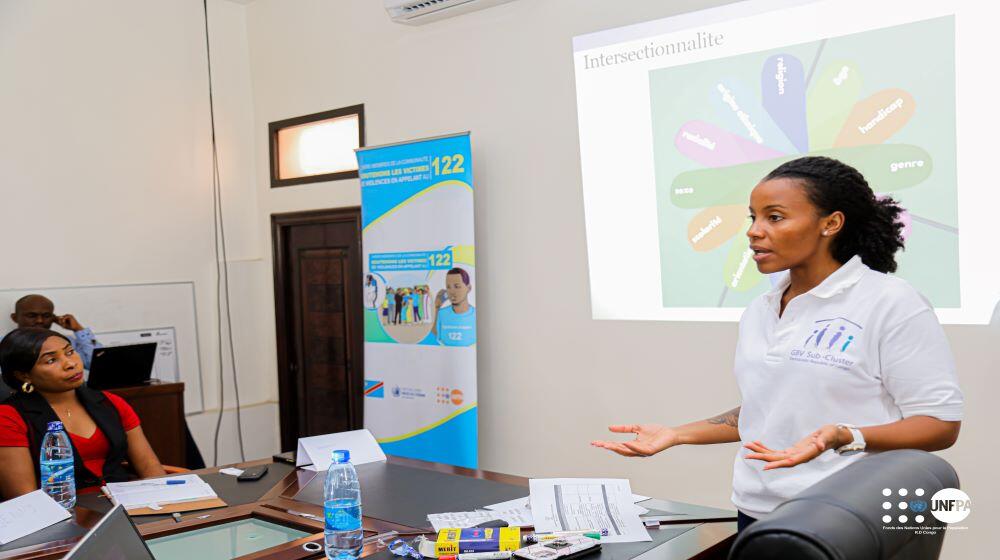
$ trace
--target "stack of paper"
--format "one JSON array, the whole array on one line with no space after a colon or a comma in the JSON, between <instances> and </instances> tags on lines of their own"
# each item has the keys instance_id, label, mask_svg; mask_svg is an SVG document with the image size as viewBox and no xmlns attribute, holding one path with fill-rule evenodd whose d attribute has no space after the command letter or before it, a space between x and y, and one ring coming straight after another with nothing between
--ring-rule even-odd
<instances>
[{"instance_id":1,"label":"stack of paper","mask_svg":"<svg viewBox=\"0 0 1000 560\"><path fill-rule=\"evenodd\" d=\"M217 498L215 491L197 475L183 475L170 477L119 483L108 483L106 487L107 493L115 504L120 504L127 510L144 508L159 509L164 505Z\"/></svg>"}]
</instances>

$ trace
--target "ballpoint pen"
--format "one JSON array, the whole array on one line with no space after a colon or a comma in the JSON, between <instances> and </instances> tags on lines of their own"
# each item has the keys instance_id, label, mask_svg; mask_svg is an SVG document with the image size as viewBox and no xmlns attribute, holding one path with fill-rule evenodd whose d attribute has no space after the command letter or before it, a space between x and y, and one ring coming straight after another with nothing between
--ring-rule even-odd
<instances>
[{"instance_id":1,"label":"ballpoint pen","mask_svg":"<svg viewBox=\"0 0 1000 560\"><path fill-rule=\"evenodd\" d=\"M289 514L294 515L318 521L324 521L324 518L320 516L304 512L297 511L293 510L285 510Z\"/></svg>"},{"instance_id":2,"label":"ballpoint pen","mask_svg":"<svg viewBox=\"0 0 1000 560\"><path fill-rule=\"evenodd\" d=\"M601 539L603 532L606 537L605 531L591 530L582 530L578 531L561 531L546 533L534 533L525 536L525 541L529 543L535 543L544 541L557 539L562 537L571 536L579 536L588 537L597 540Z\"/></svg>"}]
</instances>

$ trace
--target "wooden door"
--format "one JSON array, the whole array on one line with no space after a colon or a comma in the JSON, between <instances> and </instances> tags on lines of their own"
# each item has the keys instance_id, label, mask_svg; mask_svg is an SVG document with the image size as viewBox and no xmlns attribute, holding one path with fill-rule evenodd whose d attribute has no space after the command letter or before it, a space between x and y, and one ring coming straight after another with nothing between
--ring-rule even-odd
<instances>
[{"instance_id":1,"label":"wooden door","mask_svg":"<svg viewBox=\"0 0 1000 560\"><path fill-rule=\"evenodd\" d=\"M361 428L363 423L363 315L360 224L360 208L342 209L276 215L272 216L272 238L274 253L279 389L282 450L295 450L297 438Z\"/></svg>"}]
</instances>

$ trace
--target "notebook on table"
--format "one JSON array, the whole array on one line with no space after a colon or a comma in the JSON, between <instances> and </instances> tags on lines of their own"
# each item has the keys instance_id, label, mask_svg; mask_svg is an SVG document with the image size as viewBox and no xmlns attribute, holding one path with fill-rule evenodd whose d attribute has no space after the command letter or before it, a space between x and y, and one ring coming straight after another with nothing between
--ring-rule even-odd
<instances>
[{"instance_id":1,"label":"notebook on table","mask_svg":"<svg viewBox=\"0 0 1000 560\"><path fill-rule=\"evenodd\" d=\"M109 483L102 489L115 505L121 505L129 515L158 515L220 507L226 507L226 503L218 497L213 488L197 475L182 475L120 483Z\"/></svg>"}]
</instances>

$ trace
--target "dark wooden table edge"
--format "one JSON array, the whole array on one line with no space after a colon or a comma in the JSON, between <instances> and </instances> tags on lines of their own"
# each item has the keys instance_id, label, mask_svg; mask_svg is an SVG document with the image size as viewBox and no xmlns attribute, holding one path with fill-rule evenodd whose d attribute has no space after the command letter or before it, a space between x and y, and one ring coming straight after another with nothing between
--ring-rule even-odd
<instances>
[{"instance_id":1,"label":"dark wooden table edge","mask_svg":"<svg viewBox=\"0 0 1000 560\"><path fill-rule=\"evenodd\" d=\"M530 478L522 476L506 474L480 469L473 469L389 455L386 462L392 464L481 479L504 483L528 488ZM660 500L673 509L681 510L687 517L663 522L663 524L686 524L736 521L737 516L735 511L668 500ZM320 472L295 469L271 491L265 495L267 499L278 498L292 500L301 488L316 476L321 476ZM282 487L279 491L278 486Z\"/></svg>"},{"instance_id":2,"label":"dark wooden table edge","mask_svg":"<svg viewBox=\"0 0 1000 560\"><path fill-rule=\"evenodd\" d=\"M692 519L680 519L664 522L663 525L697 525L695 529L684 533L656 548L671 551L678 546L677 554L683 554L704 539L703 535L709 535L709 539L720 537L699 555L686 557L701 559L726 556L705 555L716 549L724 548L726 552L735 536L735 512L667 500L660 500L680 509L691 508L721 512L714 516ZM305 484L323 473L295 468L254 502L226 508L254 509L258 507L270 508L295 521L301 521L286 513L289 509L320 516L324 515L320 506L292 500L300 487L300 481L308 477ZM445 473L499 482L528 488L530 478L479 469L473 469L389 455L386 459L388 463ZM68 552L80 539L74 538L27 546L0 554L0 560L30 560L43 558L47 559ZM395 530L403 534L433 533L428 527L413 527L375 518L365 517L365 530L377 532ZM229 467L245 468L275 462L268 458L240 463L235 463L191 471L194 474L212 474ZM79 507L76 513L78 525L88 530L103 516L87 508ZM188 523L193 517L205 515L205 511L187 513L177 528L187 528L197 523ZM174 522L167 520L138 525L142 534L147 534L141 527ZM725 528L730 525L733 527L731 536Z\"/></svg>"}]
</instances>

